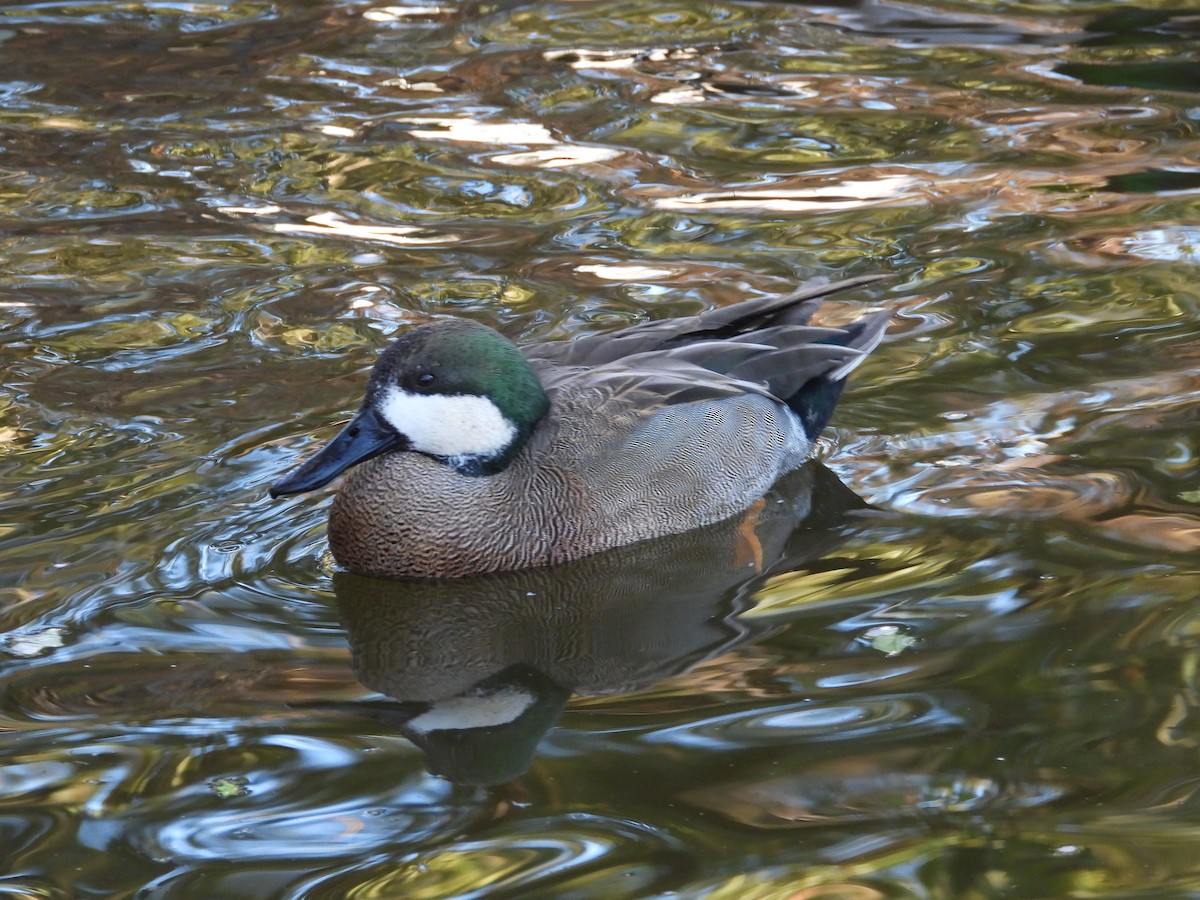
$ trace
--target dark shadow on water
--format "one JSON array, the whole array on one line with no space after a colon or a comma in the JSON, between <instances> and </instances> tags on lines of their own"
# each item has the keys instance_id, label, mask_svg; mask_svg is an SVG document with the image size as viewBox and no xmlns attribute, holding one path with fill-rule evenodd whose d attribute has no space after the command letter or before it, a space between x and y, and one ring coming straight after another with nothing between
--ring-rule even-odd
<instances>
[{"instance_id":1,"label":"dark shadow on water","mask_svg":"<svg viewBox=\"0 0 1200 900\"><path fill-rule=\"evenodd\" d=\"M1185 92L1200 92L1200 63L1185 61L1116 64L1066 63L1056 67L1054 71L1090 85Z\"/></svg>"},{"instance_id":2,"label":"dark shadow on water","mask_svg":"<svg viewBox=\"0 0 1200 900\"><path fill-rule=\"evenodd\" d=\"M356 675L364 685L394 700L337 705L338 710L370 716L400 731L423 750L429 770L454 782L496 785L526 772L542 736L553 726L571 694L610 694L640 690L765 633L737 617L753 604L753 594L768 575L792 569L833 550L852 532L846 516L867 506L826 468L813 462L782 480L762 502L744 515L696 531L632 545L562 566L442 583L406 582L338 573L333 580L337 602L348 633Z\"/></svg>"},{"instance_id":3,"label":"dark shadow on water","mask_svg":"<svg viewBox=\"0 0 1200 900\"><path fill-rule=\"evenodd\" d=\"M1200 172L1153 169L1117 174L1108 177L1105 186L1106 190L1125 193L1160 193L1174 191L1195 190L1200 188Z\"/></svg>"},{"instance_id":4,"label":"dark shadow on water","mask_svg":"<svg viewBox=\"0 0 1200 900\"><path fill-rule=\"evenodd\" d=\"M1195 40L1196 33L1200 30L1200 19L1192 9L1151 9L1132 6L1116 6L1087 24L1084 29L1091 37L1079 42L1081 46L1161 46L1179 42Z\"/></svg>"}]
</instances>

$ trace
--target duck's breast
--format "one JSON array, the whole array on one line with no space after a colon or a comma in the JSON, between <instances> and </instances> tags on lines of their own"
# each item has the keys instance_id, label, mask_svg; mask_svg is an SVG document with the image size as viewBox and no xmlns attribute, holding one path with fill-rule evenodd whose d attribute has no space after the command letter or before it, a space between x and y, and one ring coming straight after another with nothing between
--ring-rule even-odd
<instances>
[{"instance_id":1,"label":"duck's breast","mask_svg":"<svg viewBox=\"0 0 1200 900\"><path fill-rule=\"evenodd\" d=\"M426 578L453 578L488 572L513 570L553 562L565 509L573 505L578 490L567 474L549 468L530 471L519 460L499 475L480 477L462 475L438 461L414 452L385 454L350 470L334 501L329 522L330 546L337 561L348 569L365 574Z\"/></svg>"}]
</instances>

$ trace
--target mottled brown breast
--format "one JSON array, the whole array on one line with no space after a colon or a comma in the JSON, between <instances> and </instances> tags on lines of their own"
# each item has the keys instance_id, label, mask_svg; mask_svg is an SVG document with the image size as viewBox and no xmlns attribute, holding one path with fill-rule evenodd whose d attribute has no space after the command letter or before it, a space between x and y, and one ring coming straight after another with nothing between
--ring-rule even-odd
<instances>
[{"instance_id":1,"label":"mottled brown breast","mask_svg":"<svg viewBox=\"0 0 1200 900\"><path fill-rule=\"evenodd\" d=\"M579 542L568 511L584 504L581 487L569 473L547 467L533 471L518 461L498 475L486 477L462 476L443 464L415 453L392 453L373 459L351 471L333 503L328 534L335 559L348 569L365 574L423 578L448 578L543 565L595 551Z\"/></svg>"}]
</instances>

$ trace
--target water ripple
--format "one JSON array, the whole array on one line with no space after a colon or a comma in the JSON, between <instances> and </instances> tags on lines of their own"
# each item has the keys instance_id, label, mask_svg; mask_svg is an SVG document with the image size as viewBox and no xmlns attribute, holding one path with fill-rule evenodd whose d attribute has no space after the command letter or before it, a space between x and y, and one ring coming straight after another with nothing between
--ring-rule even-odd
<instances>
[{"instance_id":1,"label":"water ripple","mask_svg":"<svg viewBox=\"0 0 1200 900\"><path fill-rule=\"evenodd\" d=\"M975 813L998 810L1016 810L1050 804L1064 796L1065 788L1049 783L1002 782L994 779L950 772L930 774L881 771L867 774L810 773L804 777L789 776L696 789L687 795L688 801L720 813L743 825L764 830L867 820L926 819L949 813Z\"/></svg>"},{"instance_id":2,"label":"water ripple","mask_svg":"<svg viewBox=\"0 0 1200 900\"><path fill-rule=\"evenodd\" d=\"M474 898L500 891L526 892L569 889L570 885L584 883L595 896L633 896L636 891L652 889L659 880L684 864L676 839L638 822L582 812L565 819L513 818L496 823L493 836L485 839L458 840L383 864L365 864L305 883L288 897L389 896L402 893Z\"/></svg>"},{"instance_id":3,"label":"water ripple","mask_svg":"<svg viewBox=\"0 0 1200 900\"><path fill-rule=\"evenodd\" d=\"M857 702L832 703L808 701L778 704L703 719L680 726L648 729L641 737L643 741L714 751L761 745L775 745L788 740L819 741L861 740L879 734L908 734L913 736L934 732L965 728L975 718L962 698L942 698L925 694L876 696Z\"/></svg>"}]
</instances>

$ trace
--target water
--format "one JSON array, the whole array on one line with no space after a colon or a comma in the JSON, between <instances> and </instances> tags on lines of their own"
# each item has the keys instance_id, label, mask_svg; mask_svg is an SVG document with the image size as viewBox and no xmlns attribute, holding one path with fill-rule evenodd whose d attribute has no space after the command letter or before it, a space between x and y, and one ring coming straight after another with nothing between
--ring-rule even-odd
<instances>
[{"instance_id":1,"label":"water","mask_svg":"<svg viewBox=\"0 0 1200 900\"><path fill-rule=\"evenodd\" d=\"M60 2L0 7L0 360L0 597L0 886L11 897L522 897L909 898L1179 897L1200 895L1197 782L1200 558L1200 337L1196 280L1200 235L1196 21L1185 9L1094 2L414 4L337 0L214 2ZM359 402L364 372L389 335L435 315L471 315L523 340L560 338L782 290L811 276L893 275L829 311L847 318L865 301L899 311L888 341L856 374L822 450L828 470L804 470L751 539L737 525L568 567L440 590L332 578L323 543L327 495L270 502L264 488L318 445ZM478 727L456 733L436 727L465 712Z\"/></svg>"}]
</instances>

